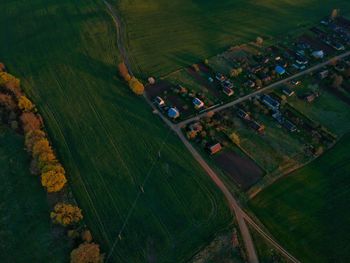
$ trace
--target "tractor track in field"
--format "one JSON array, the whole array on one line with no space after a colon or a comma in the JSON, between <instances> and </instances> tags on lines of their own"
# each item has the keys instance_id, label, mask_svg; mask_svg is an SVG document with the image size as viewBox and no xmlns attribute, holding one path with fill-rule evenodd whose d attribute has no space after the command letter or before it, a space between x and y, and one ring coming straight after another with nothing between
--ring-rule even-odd
<instances>
[{"instance_id":1,"label":"tractor track in field","mask_svg":"<svg viewBox=\"0 0 350 263\"><path fill-rule=\"evenodd\" d=\"M158 115L179 138L195 159L201 166L205 170L208 175L219 188L227 200L231 211L235 214L247 254L248 262L251 263L258 263L259 261L251 235L248 228L247 223L257 231L267 241L284 256L294 263L300 263L300 261L295 258L290 254L256 223L254 221L248 214L244 212L239 203L216 173L215 173L197 151L187 140L183 134L180 126L172 123L158 111L151 101L144 95L144 98L154 111L158 112ZM122 22L116 11L111 4L110 4L105 0L103 0L115 24L117 32L117 43L119 51L131 75L133 76L131 65L123 42L123 36L124 34L122 26ZM230 106L226 104L218 108L226 107ZM266 89L259 91L261 92L266 90Z\"/></svg>"}]
</instances>

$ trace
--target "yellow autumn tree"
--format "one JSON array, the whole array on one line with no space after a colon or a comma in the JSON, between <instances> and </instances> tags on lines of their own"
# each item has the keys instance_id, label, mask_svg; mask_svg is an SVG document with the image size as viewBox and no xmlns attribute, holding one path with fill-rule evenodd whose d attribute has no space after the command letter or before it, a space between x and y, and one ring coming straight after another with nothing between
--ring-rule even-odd
<instances>
[{"instance_id":1,"label":"yellow autumn tree","mask_svg":"<svg viewBox=\"0 0 350 263\"><path fill-rule=\"evenodd\" d=\"M102 263L103 261L103 257L100 253L100 249L98 244L92 243L82 243L78 248L74 249L71 253L71 263Z\"/></svg>"},{"instance_id":2,"label":"yellow autumn tree","mask_svg":"<svg viewBox=\"0 0 350 263\"><path fill-rule=\"evenodd\" d=\"M6 89L10 91L18 98L23 95L20 89L20 80L18 79L12 75L6 72L0 72L0 86L2 86L6 88Z\"/></svg>"},{"instance_id":3,"label":"yellow autumn tree","mask_svg":"<svg viewBox=\"0 0 350 263\"><path fill-rule=\"evenodd\" d=\"M229 136L232 142L237 145L240 145L240 138L238 134L236 133L231 133L230 136Z\"/></svg>"},{"instance_id":4,"label":"yellow autumn tree","mask_svg":"<svg viewBox=\"0 0 350 263\"><path fill-rule=\"evenodd\" d=\"M42 186L44 186L49 193L56 192L60 191L64 186L66 184L67 180L64 174L64 173L59 172L54 170L50 170L41 174L41 182Z\"/></svg>"},{"instance_id":5,"label":"yellow autumn tree","mask_svg":"<svg viewBox=\"0 0 350 263\"><path fill-rule=\"evenodd\" d=\"M21 96L18 101L18 106L22 111L27 112L32 111L34 108L35 107L33 103L25 96Z\"/></svg>"},{"instance_id":6,"label":"yellow autumn tree","mask_svg":"<svg viewBox=\"0 0 350 263\"><path fill-rule=\"evenodd\" d=\"M50 216L53 222L57 224L62 224L60 225L66 226L71 225L77 223L83 218L82 213L80 208L71 204L59 203L55 205L54 209L51 213Z\"/></svg>"},{"instance_id":7,"label":"yellow autumn tree","mask_svg":"<svg viewBox=\"0 0 350 263\"><path fill-rule=\"evenodd\" d=\"M133 76L129 82L129 86L133 92L137 95L142 95L144 92L144 85L136 78L134 77Z\"/></svg>"},{"instance_id":8,"label":"yellow autumn tree","mask_svg":"<svg viewBox=\"0 0 350 263\"><path fill-rule=\"evenodd\" d=\"M42 138L44 139L41 139L36 142L35 143L33 147L32 153L33 157L37 157L41 154L45 152L52 152L52 150L47 139L46 138Z\"/></svg>"}]
</instances>

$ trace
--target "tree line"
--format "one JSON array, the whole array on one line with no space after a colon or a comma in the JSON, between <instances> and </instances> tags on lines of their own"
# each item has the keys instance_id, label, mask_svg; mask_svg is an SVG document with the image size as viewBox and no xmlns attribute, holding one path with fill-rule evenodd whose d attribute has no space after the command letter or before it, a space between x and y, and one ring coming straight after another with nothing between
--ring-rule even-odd
<instances>
[{"instance_id":1,"label":"tree line","mask_svg":"<svg viewBox=\"0 0 350 263\"><path fill-rule=\"evenodd\" d=\"M66 171L58 159L56 154L52 146L44 129L44 123L35 105L22 91L19 79L7 72L4 64L0 62L0 121L8 125L15 131L24 135L25 148L31 157L31 172L35 174L39 175L41 184L49 194L54 193L60 193L64 196L64 192L70 190L66 187L67 183ZM103 256L100 252L99 244L92 242L92 237L90 232L82 222L83 217L82 210L72 201L65 200L54 205L53 210L50 215L53 223L69 228L68 234L74 241L80 245L71 252L71 263L99 263L103 262Z\"/></svg>"}]
</instances>

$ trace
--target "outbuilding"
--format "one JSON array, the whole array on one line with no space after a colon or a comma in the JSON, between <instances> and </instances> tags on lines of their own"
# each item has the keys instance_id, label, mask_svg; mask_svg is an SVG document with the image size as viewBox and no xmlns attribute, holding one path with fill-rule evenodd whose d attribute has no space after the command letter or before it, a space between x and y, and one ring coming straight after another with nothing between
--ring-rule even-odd
<instances>
[{"instance_id":1,"label":"outbuilding","mask_svg":"<svg viewBox=\"0 0 350 263\"><path fill-rule=\"evenodd\" d=\"M222 146L221 144L217 142L218 143L215 143L207 144L207 147L206 147L210 154L213 155L221 151L222 150Z\"/></svg>"}]
</instances>

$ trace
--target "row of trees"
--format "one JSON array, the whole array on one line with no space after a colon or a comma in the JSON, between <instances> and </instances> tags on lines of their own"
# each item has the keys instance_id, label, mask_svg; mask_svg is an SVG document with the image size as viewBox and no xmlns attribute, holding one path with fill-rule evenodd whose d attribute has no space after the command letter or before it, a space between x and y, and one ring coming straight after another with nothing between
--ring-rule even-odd
<instances>
[{"instance_id":1,"label":"row of trees","mask_svg":"<svg viewBox=\"0 0 350 263\"><path fill-rule=\"evenodd\" d=\"M43 128L43 121L34 104L30 99L25 96L20 87L20 80L5 71L5 66L0 62L0 106L9 112L9 119L21 125L14 130L20 130L24 133L25 139L25 145L32 158L32 171L40 175L41 183L48 193L60 192L65 186L67 182L66 174L65 170L59 161L53 149ZM77 226L83 218L82 212L79 207L68 202L59 202L54 207L50 215L53 223L71 228ZM85 237L82 244L71 252L71 263L98 263L103 262L99 247L96 243L91 243L92 239L90 231L90 238Z\"/></svg>"},{"instance_id":2,"label":"row of trees","mask_svg":"<svg viewBox=\"0 0 350 263\"><path fill-rule=\"evenodd\" d=\"M125 63L123 62L121 62L118 66L119 71L120 75L128 84L131 90L137 95L142 95L144 92L144 85L135 77L130 74L128 69Z\"/></svg>"}]
</instances>

